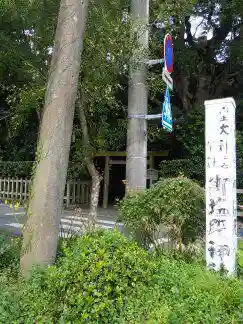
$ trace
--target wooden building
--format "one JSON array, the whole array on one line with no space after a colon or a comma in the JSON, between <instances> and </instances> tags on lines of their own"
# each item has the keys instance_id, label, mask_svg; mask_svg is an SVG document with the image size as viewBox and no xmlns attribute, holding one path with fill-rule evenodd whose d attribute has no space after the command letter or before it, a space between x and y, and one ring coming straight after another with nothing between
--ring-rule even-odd
<instances>
[{"instance_id":1,"label":"wooden building","mask_svg":"<svg viewBox=\"0 0 243 324\"><path fill-rule=\"evenodd\" d=\"M95 160L96 164L101 171L103 175L103 179L101 189L100 200L100 204L106 209L109 203L113 203L117 197L118 199L123 197L125 193L125 186L123 182L125 178L126 156L126 152L122 151L118 152L108 151L110 152L97 152L95 155ZM169 151L158 152L152 151L148 151L148 169L154 169L158 168L159 163L168 156Z\"/></svg>"}]
</instances>

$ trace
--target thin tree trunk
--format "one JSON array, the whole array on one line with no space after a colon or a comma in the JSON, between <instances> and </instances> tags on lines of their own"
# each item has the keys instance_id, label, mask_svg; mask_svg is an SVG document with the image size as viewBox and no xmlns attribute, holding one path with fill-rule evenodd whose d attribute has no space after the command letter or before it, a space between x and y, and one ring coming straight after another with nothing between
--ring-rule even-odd
<instances>
[{"instance_id":1,"label":"thin tree trunk","mask_svg":"<svg viewBox=\"0 0 243 324\"><path fill-rule=\"evenodd\" d=\"M90 211L90 220L92 224L95 224L97 219L98 213L98 208L99 198L101 178L99 174L96 175L98 176L92 176L92 187L91 192ZM89 163L88 161L87 164ZM91 164L90 165L91 167Z\"/></svg>"},{"instance_id":2,"label":"thin tree trunk","mask_svg":"<svg viewBox=\"0 0 243 324\"><path fill-rule=\"evenodd\" d=\"M83 101L80 93L79 93L77 101L78 113L80 121L82 131L83 135L83 142L87 156L85 158L86 165L90 175L92 179L92 184L90 204L90 215L89 219L92 224L96 224L95 223L97 219L98 211L99 196L100 190L100 185L102 178L98 171L97 170L94 164L93 159L90 155L90 151L91 147L88 129L87 122L85 114L85 110L84 101Z\"/></svg>"},{"instance_id":3,"label":"thin tree trunk","mask_svg":"<svg viewBox=\"0 0 243 324\"><path fill-rule=\"evenodd\" d=\"M28 212L28 218L24 230L24 236L21 260L21 271L26 276L34 264L45 265L51 264L55 260L63 201L71 138L79 72L80 68L80 60L83 44L83 39L87 12L88 0L61 0L53 53L51 65L45 97L45 102L40 130L39 140L37 152L36 171L30 195L30 200Z\"/></svg>"}]
</instances>

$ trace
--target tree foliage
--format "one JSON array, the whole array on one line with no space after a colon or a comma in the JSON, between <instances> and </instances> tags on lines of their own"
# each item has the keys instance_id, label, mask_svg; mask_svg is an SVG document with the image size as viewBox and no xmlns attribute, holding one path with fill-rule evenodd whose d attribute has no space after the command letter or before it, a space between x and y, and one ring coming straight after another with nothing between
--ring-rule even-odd
<instances>
[{"instance_id":1,"label":"tree foliage","mask_svg":"<svg viewBox=\"0 0 243 324\"><path fill-rule=\"evenodd\" d=\"M161 58L164 33L169 32L173 34L175 53L174 90L172 94L173 115L176 127L171 140L157 123L149 123L148 132L149 148L158 150L170 148L174 156L203 155L203 103L205 99L233 96L237 102L237 126L241 134L242 126L242 52L242 26L243 6L240 0L214 1L201 0L175 1L168 0L164 2L154 1L150 3L150 59ZM41 116L47 73L51 51L59 1L34 1L21 3L17 0L2 1L1 9L0 34L2 49L0 56L0 98L1 150L3 159L33 159L38 127ZM109 2L105 0L101 2L92 1L89 15L84 47L84 62L80 79L86 103L86 112L92 144L94 150L124 150L126 141L126 131L128 64L133 43L129 32L130 26L129 17L125 19L125 12L129 12L129 2L120 0ZM161 78L161 66L154 66L149 71L148 77L149 95L149 112L159 114L165 86ZM75 120L72 154L74 160L84 155L79 138L81 138L79 122ZM156 20L164 23L164 29L156 28ZM193 139L193 145L188 139L188 133Z\"/></svg>"},{"instance_id":2,"label":"tree foliage","mask_svg":"<svg viewBox=\"0 0 243 324\"><path fill-rule=\"evenodd\" d=\"M170 245L174 248L177 243L186 243L195 241L196 238L204 235L205 216L204 213L204 190L197 183L190 179L180 176L176 178L166 178L159 181L152 187L138 194L132 193L124 198L119 205L121 214L121 218L127 228L131 229L132 233L136 234L139 229L141 233L142 242L147 246L152 243L158 245L157 239L162 237L160 230L162 227L164 232L168 235Z\"/></svg>"}]
</instances>

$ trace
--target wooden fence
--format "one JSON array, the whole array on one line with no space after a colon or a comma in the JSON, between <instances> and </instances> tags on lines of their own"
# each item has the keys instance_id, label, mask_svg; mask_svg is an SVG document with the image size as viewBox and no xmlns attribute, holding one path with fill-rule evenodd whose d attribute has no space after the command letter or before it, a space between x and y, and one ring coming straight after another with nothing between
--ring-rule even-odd
<instances>
[{"instance_id":1,"label":"wooden fence","mask_svg":"<svg viewBox=\"0 0 243 324\"><path fill-rule=\"evenodd\" d=\"M8 200L12 201L16 200L20 202L25 202L29 195L29 191L30 181L31 180L23 179L0 178L0 200ZM90 199L91 181L79 181L71 180L73 181L68 181L65 187L64 200L64 205L67 207L71 205L84 205L89 203Z\"/></svg>"}]
</instances>

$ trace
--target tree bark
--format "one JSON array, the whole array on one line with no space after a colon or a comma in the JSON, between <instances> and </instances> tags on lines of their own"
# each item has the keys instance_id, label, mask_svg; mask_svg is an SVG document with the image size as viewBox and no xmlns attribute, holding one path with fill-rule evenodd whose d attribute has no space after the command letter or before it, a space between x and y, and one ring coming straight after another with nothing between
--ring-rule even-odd
<instances>
[{"instance_id":1,"label":"tree bark","mask_svg":"<svg viewBox=\"0 0 243 324\"><path fill-rule=\"evenodd\" d=\"M24 230L24 236L21 259L21 270L24 275L28 275L33 265L38 264L42 266L50 264L55 260L64 193L73 123L75 104L80 66L80 59L83 46L83 39L87 13L88 0L61 0L57 25L54 48L46 91L45 98L45 102L39 136L39 141L37 151L36 172L33 181L28 212L28 218Z\"/></svg>"},{"instance_id":2,"label":"tree bark","mask_svg":"<svg viewBox=\"0 0 243 324\"><path fill-rule=\"evenodd\" d=\"M95 166L93 160L93 159L90 155L91 150L91 146L90 141L88 129L87 122L85 114L85 108L84 99L83 101L80 93L79 93L77 101L78 113L80 121L82 131L83 135L83 141L84 147L86 152L85 153L86 155L85 160L87 168L92 179L92 185L91 192L89 220L91 224L95 224L96 220L97 220L98 210L99 197L100 189L100 185L102 178Z\"/></svg>"},{"instance_id":3,"label":"tree bark","mask_svg":"<svg viewBox=\"0 0 243 324\"><path fill-rule=\"evenodd\" d=\"M188 112L192 108L192 104L191 102L192 96L189 91L189 78L185 75L182 73L181 73L176 76L174 81L175 85L175 90L179 98L180 98L183 109L183 112Z\"/></svg>"},{"instance_id":4,"label":"tree bark","mask_svg":"<svg viewBox=\"0 0 243 324\"><path fill-rule=\"evenodd\" d=\"M205 100L209 100L210 98L210 92L211 76L206 74L200 74L198 78L198 86L197 91L195 97L195 105L202 108Z\"/></svg>"}]
</instances>

